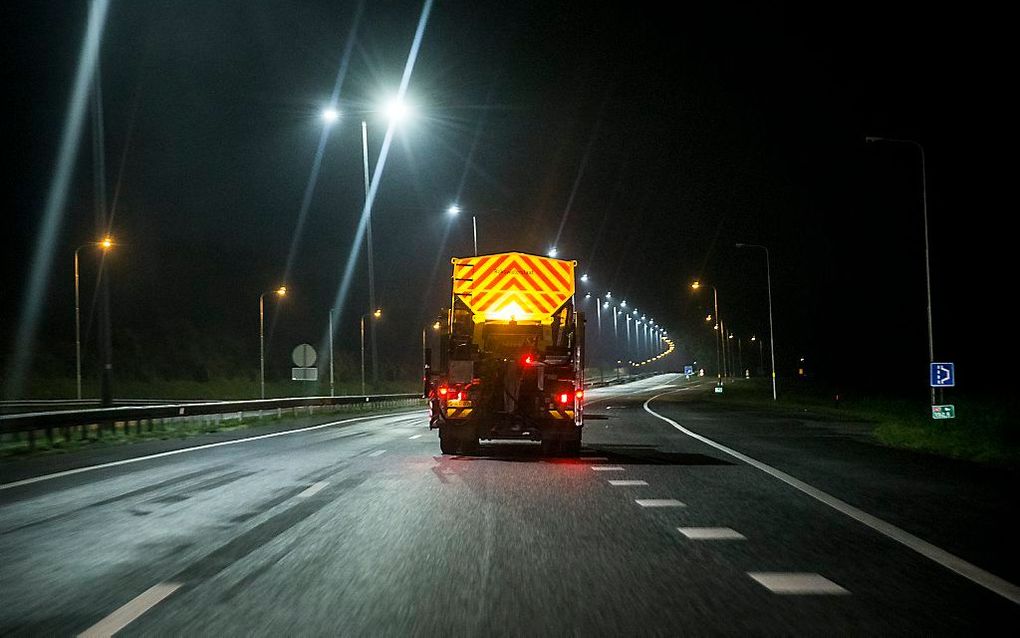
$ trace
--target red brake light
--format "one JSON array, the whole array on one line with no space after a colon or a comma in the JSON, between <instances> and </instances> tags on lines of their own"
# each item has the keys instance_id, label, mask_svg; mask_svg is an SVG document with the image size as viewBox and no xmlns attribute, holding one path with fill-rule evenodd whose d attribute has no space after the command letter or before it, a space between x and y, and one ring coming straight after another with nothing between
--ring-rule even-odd
<instances>
[{"instance_id":1,"label":"red brake light","mask_svg":"<svg viewBox=\"0 0 1020 638\"><path fill-rule=\"evenodd\" d=\"M576 399L579 401L583 400L584 392L583 390L576 390L575 395Z\"/></svg>"},{"instance_id":2,"label":"red brake light","mask_svg":"<svg viewBox=\"0 0 1020 638\"><path fill-rule=\"evenodd\" d=\"M531 365L533 362L533 358L531 354L525 356L524 360L524 364L527 365Z\"/></svg>"},{"instance_id":3,"label":"red brake light","mask_svg":"<svg viewBox=\"0 0 1020 638\"><path fill-rule=\"evenodd\" d=\"M567 404L571 396L567 393L561 393L559 396L559 401L563 404Z\"/></svg>"},{"instance_id":4,"label":"red brake light","mask_svg":"<svg viewBox=\"0 0 1020 638\"><path fill-rule=\"evenodd\" d=\"M464 400L464 392L458 392L457 398L459 399L457 400Z\"/></svg>"},{"instance_id":5,"label":"red brake light","mask_svg":"<svg viewBox=\"0 0 1020 638\"><path fill-rule=\"evenodd\" d=\"M440 395L440 396L445 397L448 393L448 388L444 386L441 386L438 391Z\"/></svg>"}]
</instances>

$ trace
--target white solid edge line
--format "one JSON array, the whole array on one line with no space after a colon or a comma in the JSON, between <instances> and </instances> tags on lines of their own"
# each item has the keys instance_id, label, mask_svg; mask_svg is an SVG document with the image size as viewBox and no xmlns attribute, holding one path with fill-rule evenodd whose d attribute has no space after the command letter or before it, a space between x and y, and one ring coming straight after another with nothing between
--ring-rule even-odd
<instances>
[{"instance_id":1,"label":"white solid edge line","mask_svg":"<svg viewBox=\"0 0 1020 638\"><path fill-rule=\"evenodd\" d=\"M643 406L646 412L670 424L683 433L762 471L880 533L904 545L929 559L1016 604L1020 604L1020 587L978 567L922 539L783 472L685 428L675 421L653 411L649 406L652 401L671 392L664 392L648 399Z\"/></svg>"},{"instance_id":2,"label":"white solid edge line","mask_svg":"<svg viewBox=\"0 0 1020 638\"><path fill-rule=\"evenodd\" d=\"M95 465L82 467L20 480L0 485L0 490L3 490L85 472L128 464L206 449L230 445L234 445L264 439L310 431L352 422L391 417L396 415L372 415L341 420L307 427L232 440L213 443L174 450Z\"/></svg>"},{"instance_id":3,"label":"white solid edge line","mask_svg":"<svg viewBox=\"0 0 1020 638\"><path fill-rule=\"evenodd\" d=\"M82 637L91 638L109 637L121 630L181 587L183 583L161 583L153 586L78 635Z\"/></svg>"},{"instance_id":4,"label":"white solid edge line","mask_svg":"<svg viewBox=\"0 0 1020 638\"><path fill-rule=\"evenodd\" d=\"M313 484L303 491L295 496L298 498L304 498L309 497L315 494L324 488L330 483L327 481L321 481Z\"/></svg>"}]
</instances>

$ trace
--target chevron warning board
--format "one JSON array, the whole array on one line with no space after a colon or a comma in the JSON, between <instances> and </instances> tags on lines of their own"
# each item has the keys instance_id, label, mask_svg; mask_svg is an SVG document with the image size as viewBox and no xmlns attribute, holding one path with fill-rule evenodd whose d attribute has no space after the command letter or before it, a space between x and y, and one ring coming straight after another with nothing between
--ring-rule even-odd
<instances>
[{"instance_id":1,"label":"chevron warning board","mask_svg":"<svg viewBox=\"0 0 1020 638\"><path fill-rule=\"evenodd\" d=\"M536 321L549 317L562 307L574 293L574 270L576 262L514 252L465 258L454 258L453 292L476 314L483 315L487 321L496 320Z\"/></svg>"}]
</instances>

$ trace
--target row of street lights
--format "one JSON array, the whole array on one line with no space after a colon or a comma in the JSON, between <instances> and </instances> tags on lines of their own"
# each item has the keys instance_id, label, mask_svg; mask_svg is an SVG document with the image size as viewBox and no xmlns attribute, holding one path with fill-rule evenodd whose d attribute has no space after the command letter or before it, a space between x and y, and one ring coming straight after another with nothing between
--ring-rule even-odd
<instances>
[{"instance_id":1,"label":"row of street lights","mask_svg":"<svg viewBox=\"0 0 1020 638\"><path fill-rule=\"evenodd\" d=\"M634 336L635 344L640 351L653 349L653 344L662 340L668 333L652 319L641 313L635 308L628 308L627 300L622 300L618 305L614 301L610 290L601 298L595 297L597 335L602 336L602 311L612 309L614 338L619 339L619 318L623 315L627 347L630 349L631 341L631 323L634 323ZM587 273L581 275L580 282L587 285L591 279ZM584 296L585 301L593 298L592 292L587 291ZM646 364L655 358L653 354L650 358L646 357L642 364ZM549 257L555 257L556 249L552 248L549 252Z\"/></svg>"}]
</instances>

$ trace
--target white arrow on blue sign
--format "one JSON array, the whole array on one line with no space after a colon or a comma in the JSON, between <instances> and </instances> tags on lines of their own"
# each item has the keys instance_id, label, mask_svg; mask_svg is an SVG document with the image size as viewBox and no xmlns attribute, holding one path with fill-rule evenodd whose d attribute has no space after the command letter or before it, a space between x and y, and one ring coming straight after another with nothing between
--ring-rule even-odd
<instances>
[{"instance_id":1,"label":"white arrow on blue sign","mask_svg":"<svg viewBox=\"0 0 1020 638\"><path fill-rule=\"evenodd\" d=\"M953 363L945 362L932 362L930 365L930 386L936 388L955 387L955 367Z\"/></svg>"}]
</instances>

